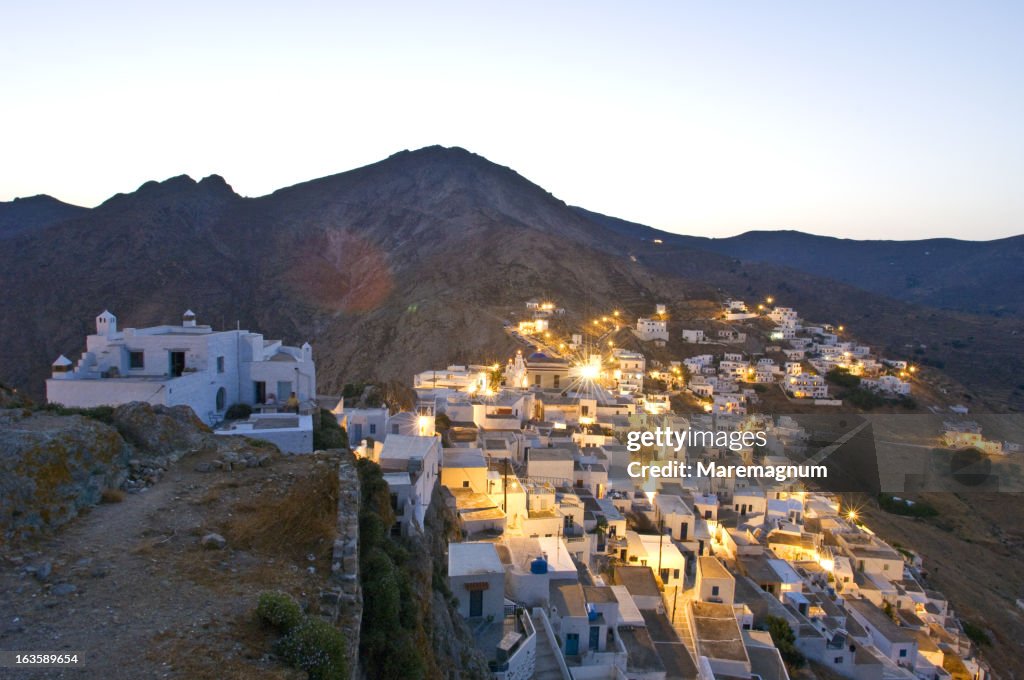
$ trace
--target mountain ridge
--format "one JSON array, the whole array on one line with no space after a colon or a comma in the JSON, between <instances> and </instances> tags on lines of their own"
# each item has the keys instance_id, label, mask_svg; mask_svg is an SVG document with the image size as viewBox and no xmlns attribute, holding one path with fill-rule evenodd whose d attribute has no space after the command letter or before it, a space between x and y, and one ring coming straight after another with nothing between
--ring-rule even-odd
<instances>
[{"instance_id":1,"label":"mountain ridge","mask_svg":"<svg viewBox=\"0 0 1024 680\"><path fill-rule=\"evenodd\" d=\"M501 359L518 346L502 329L500 310L539 294L553 295L575 314L621 306L631 314L646 314L655 301L778 294L814 318L825 320L840 314L885 349L923 341L943 352L947 337L977 338L975 346L983 356L995 356L1003 346L983 344L1014 332L1016 321L972 317L916 308L834 281L770 263L752 262L693 246L693 239L578 211L514 171L468 151L433 147L400 153L369 166L287 187L259 198L241 197L217 175L198 181L182 176L145 185L72 219L20 234L0 250L0 283L8 293L0 302L0 350L10 360L0 367L0 379L39 397L51 362L60 354L76 356L96 313L109 307L127 327L167 323L189 307L217 328L242 326L294 342L311 341L316 348L322 391L335 391L345 382L372 379L408 379L413 372L457 361ZM1003 368L967 361L958 375L997 395L1013 389Z\"/></svg>"}]
</instances>

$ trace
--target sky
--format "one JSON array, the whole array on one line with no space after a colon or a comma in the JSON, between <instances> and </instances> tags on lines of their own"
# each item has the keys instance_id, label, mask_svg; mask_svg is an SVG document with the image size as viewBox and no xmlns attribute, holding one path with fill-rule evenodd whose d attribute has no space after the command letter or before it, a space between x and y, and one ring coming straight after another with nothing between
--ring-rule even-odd
<instances>
[{"instance_id":1,"label":"sky","mask_svg":"<svg viewBox=\"0 0 1024 680\"><path fill-rule=\"evenodd\" d=\"M723 237L754 229L792 229L847 238L1000 238L1024 231L1024 2L809 2L374 2L26 2L0 1L0 200L43 193L87 207L153 179L220 174L242 195L258 196L295 183L372 163L401 150L433 145L460 146L514 169L570 204L680 233Z\"/></svg>"}]
</instances>

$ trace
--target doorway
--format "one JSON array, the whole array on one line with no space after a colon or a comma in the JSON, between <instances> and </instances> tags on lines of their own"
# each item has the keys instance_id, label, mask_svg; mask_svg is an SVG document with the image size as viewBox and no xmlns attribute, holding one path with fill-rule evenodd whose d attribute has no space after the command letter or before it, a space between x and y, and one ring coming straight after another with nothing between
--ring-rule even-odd
<instances>
[{"instance_id":1,"label":"doorway","mask_svg":"<svg viewBox=\"0 0 1024 680\"><path fill-rule=\"evenodd\" d=\"M169 351L169 374L171 378L179 377L183 374L185 367L185 351Z\"/></svg>"}]
</instances>

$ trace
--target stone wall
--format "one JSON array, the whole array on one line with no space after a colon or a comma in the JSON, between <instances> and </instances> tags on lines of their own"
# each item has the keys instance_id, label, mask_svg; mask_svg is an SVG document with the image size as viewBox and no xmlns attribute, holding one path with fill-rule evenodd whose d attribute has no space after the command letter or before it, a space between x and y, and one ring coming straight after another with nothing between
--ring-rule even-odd
<instances>
[{"instance_id":1,"label":"stone wall","mask_svg":"<svg viewBox=\"0 0 1024 680\"><path fill-rule=\"evenodd\" d=\"M339 480L339 493L337 513L337 530L333 550L331 585L321 593L321 610L328 619L345 633L349 644L353 680L360 676L359 661L359 643L363 604L359 570L359 512L361 489L354 456L346 451L340 461L338 470Z\"/></svg>"}]
</instances>

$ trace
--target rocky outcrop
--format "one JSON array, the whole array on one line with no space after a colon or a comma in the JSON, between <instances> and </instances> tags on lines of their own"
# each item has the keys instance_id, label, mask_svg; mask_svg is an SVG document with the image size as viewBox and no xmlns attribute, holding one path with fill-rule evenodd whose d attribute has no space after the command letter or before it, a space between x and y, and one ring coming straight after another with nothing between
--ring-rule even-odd
<instances>
[{"instance_id":1,"label":"rocky outcrop","mask_svg":"<svg viewBox=\"0 0 1024 680\"><path fill-rule=\"evenodd\" d=\"M437 486L425 517L425 533L414 538L413 543L429 557L421 566L430 570L429 577L430 591L420 593L424 599L428 600L431 619L431 642L435 658L440 669L450 677L457 672L459 678L477 678L484 679L492 677L485 656L476 648L472 634L465 622L454 609L448 592L438 588L437 584L447 581L447 558L448 540L454 540L458 529L457 521L452 512L446 505Z\"/></svg>"},{"instance_id":2,"label":"rocky outcrop","mask_svg":"<svg viewBox=\"0 0 1024 680\"><path fill-rule=\"evenodd\" d=\"M82 510L99 502L104 490L119 488L127 478L131 449L115 428L93 419L78 415L62 416L20 409L0 411L0 544L60 526L77 516Z\"/></svg>"},{"instance_id":3,"label":"rocky outcrop","mask_svg":"<svg viewBox=\"0 0 1024 680\"><path fill-rule=\"evenodd\" d=\"M134 402L116 407L113 414L113 423L124 439L137 449L141 454L153 456L167 456L175 461L186 452L198 449L212 448L216 445L210 440L210 430L187 405L169 407L141 402Z\"/></svg>"}]
</instances>

